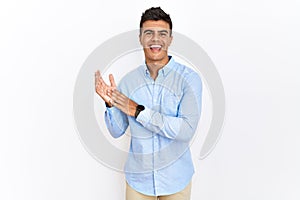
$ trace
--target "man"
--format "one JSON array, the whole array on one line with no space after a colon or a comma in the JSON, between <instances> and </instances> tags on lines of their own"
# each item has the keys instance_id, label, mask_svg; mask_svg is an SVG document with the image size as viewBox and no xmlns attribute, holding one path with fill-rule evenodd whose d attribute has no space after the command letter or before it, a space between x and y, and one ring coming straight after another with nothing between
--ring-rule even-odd
<instances>
[{"instance_id":1,"label":"man","mask_svg":"<svg viewBox=\"0 0 300 200\"><path fill-rule=\"evenodd\" d=\"M194 170L189 147L189 142L193 138L200 117L201 107L202 84L199 75L191 69L176 62L168 53L168 48L172 41L172 22L170 16L159 7L147 9L141 17L139 39L144 51L145 63L124 76L117 87L113 75L109 74L110 85L106 84L102 78L98 70L95 75L95 86L97 94L105 101L107 109L105 113L105 121L110 134L116 138L122 136L128 127L130 128L131 138L130 148L125 166L126 184L126 200L186 200L190 199L191 187L191 181Z\"/></svg>"}]
</instances>

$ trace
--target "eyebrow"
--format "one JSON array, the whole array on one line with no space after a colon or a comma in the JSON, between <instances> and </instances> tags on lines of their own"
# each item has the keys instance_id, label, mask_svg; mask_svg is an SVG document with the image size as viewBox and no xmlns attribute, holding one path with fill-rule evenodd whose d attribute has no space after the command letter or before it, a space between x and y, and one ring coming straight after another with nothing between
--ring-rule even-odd
<instances>
[{"instance_id":1,"label":"eyebrow","mask_svg":"<svg viewBox=\"0 0 300 200\"><path fill-rule=\"evenodd\" d=\"M170 33L166 30L160 30L157 32L162 33ZM145 33L149 31L152 32L154 32L154 30L148 29L144 30L143 33Z\"/></svg>"},{"instance_id":2,"label":"eyebrow","mask_svg":"<svg viewBox=\"0 0 300 200\"><path fill-rule=\"evenodd\" d=\"M161 31L157 31L160 33L170 33L166 30L159 30Z\"/></svg>"},{"instance_id":3,"label":"eyebrow","mask_svg":"<svg viewBox=\"0 0 300 200\"><path fill-rule=\"evenodd\" d=\"M150 32L155 32L153 30L147 29L142 32L145 33L149 31Z\"/></svg>"}]
</instances>

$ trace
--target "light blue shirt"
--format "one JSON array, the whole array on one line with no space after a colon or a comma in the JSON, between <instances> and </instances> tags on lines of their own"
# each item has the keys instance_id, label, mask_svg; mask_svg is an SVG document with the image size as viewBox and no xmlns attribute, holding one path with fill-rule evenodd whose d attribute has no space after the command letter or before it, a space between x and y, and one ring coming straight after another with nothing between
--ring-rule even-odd
<instances>
[{"instance_id":1,"label":"light blue shirt","mask_svg":"<svg viewBox=\"0 0 300 200\"><path fill-rule=\"evenodd\" d=\"M202 83L198 74L191 69L177 62L170 56L169 62L163 68L159 70L157 78L153 80L146 65L142 65L124 76L118 85L119 91L137 103L145 106L145 110L140 113L137 118L128 116L118 109L114 107L107 109L105 113L105 121L108 129L111 135L116 138L122 136L129 125L131 136L130 147L127 160L124 168L127 183L135 190L146 195L156 196L173 194L182 190L188 185L192 178L194 171L189 145L190 141L194 136L200 116L202 100Z\"/></svg>"}]
</instances>

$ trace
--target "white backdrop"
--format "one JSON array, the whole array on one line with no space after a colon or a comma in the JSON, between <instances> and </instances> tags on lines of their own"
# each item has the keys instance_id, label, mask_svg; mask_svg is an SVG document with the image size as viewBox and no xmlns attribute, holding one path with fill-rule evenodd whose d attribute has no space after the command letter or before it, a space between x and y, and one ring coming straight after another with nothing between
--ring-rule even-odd
<instances>
[{"instance_id":1,"label":"white backdrop","mask_svg":"<svg viewBox=\"0 0 300 200\"><path fill-rule=\"evenodd\" d=\"M281 199L299 200L300 171L299 146L300 81L298 74L300 66L300 2L295 0L254 0L250 1L232 0L190 1L156 1L152 0L136 1L87 1L61 0L45 1L31 0L25 1L13 0L0 2L0 88L1 94L0 113L0 199L7 200L61 200L65 199L80 200L84 199L95 200L103 199L120 200L124 198L124 177L121 173L108 169L92 158L81 143L75 129L72 107L74 83L81 66L90 53L103 42L113 36L123 32L138 28L141 12L152 6L160 6L171 15L174 25L174 30L187 36L203 47L215 64L223 81L226 97L226 118L221 138L213 152L204 160L194 159L196 171L193 181L192 199L226 200Z\"/></svg>"}]
</instances>

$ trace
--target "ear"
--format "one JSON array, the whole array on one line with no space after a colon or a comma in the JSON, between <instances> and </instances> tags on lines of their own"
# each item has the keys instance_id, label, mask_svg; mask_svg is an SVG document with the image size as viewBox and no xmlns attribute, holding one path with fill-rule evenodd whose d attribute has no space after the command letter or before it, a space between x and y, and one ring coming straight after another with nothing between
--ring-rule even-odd
<instances>
[{"instance_id":1,"label":"ear","mask_svg":"<svg viewBox=\"0 0 300 200\"><path fill-rule=\"evenodd\" d=\"M173 34L172 37L171 35L168 42L168 46L170 46L172 42L173 38Z\"/></svg>"},{"instance_id":2,"label":"ear","mask_svg":"<svg viewBox=\"0 0 300 200\"><path fill-rule=\"evenodd\" d=\"M142 46L144 46L142 44L141 35L140 33L139 36L139 41Z\"/></svg>"}]
</instances>

